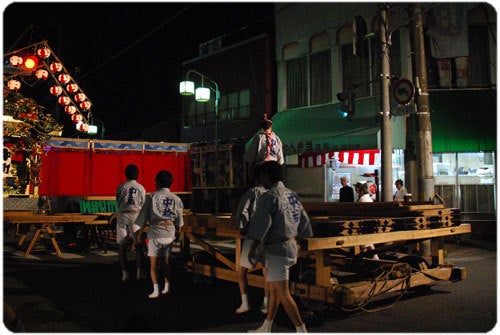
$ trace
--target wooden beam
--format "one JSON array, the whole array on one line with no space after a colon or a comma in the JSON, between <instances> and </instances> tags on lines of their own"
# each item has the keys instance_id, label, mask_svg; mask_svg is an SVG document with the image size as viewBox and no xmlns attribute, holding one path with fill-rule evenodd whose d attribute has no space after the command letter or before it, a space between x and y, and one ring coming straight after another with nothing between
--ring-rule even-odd
<instances>
[{"instance_id":1,"label":"wooden beam","mask_svg":"<svg viewBox=\"0 0 500 335\"><path fill-rule=\"evenodd\" d=\"M194 242L196 243L211 255L234 271L236 270L236 264L223 255L222 253L210 245L206 242L194 235L189 233L185 234Z\"/></svg>"},{"instance_id":2,"label":"wooden beam","mask_svg":"<svg viewBox=\"0 0 500 335\"><path fill-rule=\"evenodd\" d=\"M392 242L396 241L411 240L427 239L435 237L439 237L453 235L470 233L471 229L470 224L460 224L462 225L452 227L431 229L391 232L380 234L372 234L348 236L330 237L305 238L306 249L309 251L328 249L343 247L352 247L365 244L371 244Z\"/></svg>"}]
</instances>

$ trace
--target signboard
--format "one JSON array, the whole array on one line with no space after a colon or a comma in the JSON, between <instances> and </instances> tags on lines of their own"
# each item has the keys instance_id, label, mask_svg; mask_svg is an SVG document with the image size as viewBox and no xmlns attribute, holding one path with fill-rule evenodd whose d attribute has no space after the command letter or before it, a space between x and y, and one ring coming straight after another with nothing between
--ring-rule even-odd
<instances>
[{"instance_id":1,"label":"signboard","mask_svg":"<svg viewBox=\"0 0 500 335\"><path fill-rule=\"evenodd\" d=\"M407 79L403 78L402 78L395 84L393 92L393 95L395 99L399 104L404 105L408 104L413 98L415 93L415 88L411 81Z\"/></svg>"}]
</instances>

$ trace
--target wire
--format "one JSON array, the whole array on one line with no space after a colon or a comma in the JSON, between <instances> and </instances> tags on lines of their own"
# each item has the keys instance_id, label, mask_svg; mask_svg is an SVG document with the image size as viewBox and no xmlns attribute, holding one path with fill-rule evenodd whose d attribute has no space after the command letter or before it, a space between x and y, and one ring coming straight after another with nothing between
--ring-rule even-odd
<instances>
[{"instance_id":1,"label":"wire","mask_svg":"<svg viewBox=\"0 0 500 335\"><path fill-rule=\"evenodd\" d=\"M88 76L107 64L119 57L126 52L144 40L164 26L172 21L186 11L195 5L190 5L185 7L152 30L139 39L134 42L121 51L116 54L107 60L85 74L80 77L80 80Z\"/></svg>"}]
</instances>

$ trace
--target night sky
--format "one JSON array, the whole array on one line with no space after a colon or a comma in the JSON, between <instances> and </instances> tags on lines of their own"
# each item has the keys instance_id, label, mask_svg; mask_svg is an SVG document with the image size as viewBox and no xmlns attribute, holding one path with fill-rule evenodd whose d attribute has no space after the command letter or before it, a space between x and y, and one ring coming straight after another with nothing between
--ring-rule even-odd
<instances>
[{"instance_id":1,"label":"night sky","mask_svg":"<svg viewBox=\"0 0 500 335\"><path fill-rule=\"evenodd\" d=\"M18 2L3 8L3 49L5 53L45 40L92 102L93 116L105 124L105 138L116 140L142 140L144 129L165 121L169 135L165 141L179 141L181 101L178 91L178 84L183 75L181 62L198 57L198 44L222 35L235 39L255 36L266 25L272 24L273 8L274 4L270 2L248 3L236 3L218 2L214 3L176 2L126 3L113 2L51 3L34 3ZM65 125L64 137L86 137L74 130L74 125L48 90L50 83L24 87L26 93L35 99Z\"/></svg>"}]
</instances>

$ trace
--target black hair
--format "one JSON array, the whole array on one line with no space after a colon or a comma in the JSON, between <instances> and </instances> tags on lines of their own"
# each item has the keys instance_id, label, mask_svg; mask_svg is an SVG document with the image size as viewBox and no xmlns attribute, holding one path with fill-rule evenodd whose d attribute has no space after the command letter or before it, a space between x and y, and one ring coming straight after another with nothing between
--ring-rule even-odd
<instances>
[{"instance_id":1,"label":"black hair","mask_svg":"<svg viewBox=\"0 0 500 335\"><path fill-rule=\"evenodd\" d=\"M404 185L402 180L400 179L399 179L395 181L396 185L398 183L400 183L402 187Z\"/></svg>"},{"instance_id":2,"label":"black hair","mask_svg":"<svg viewBox=\"0 0 500 335\"><path fill-rule=\"evenodd\" d=\"M262 129L265 130L269 129L272 125L272 124L273 123L268 120L263 120L262 123Z\"/></svg>"},{"instance_id":3,"label":"black hair","mask_svg":"<svg viewBox=\"0 0 500 335\"><path fill-rule=\"evenodd\" d=\"M170 188L171 185L173 181L173 177L171 173L170 172L165 170L162 170L157 173L155 180L160 188Z\"/></svg>"},{"instance_id":4,"label":"black hair","mask_svg":"<svg viewBox=\"0 0 500 335\"><path fill-rule=\"evenodd\" d=\"M128 181L129 180L135 180L137 179L139 174L139 170L137 166L134 164L128 164L125 170L125 175Z\"/></svg>"},{"instance_id":5,"label":"black hair","mask_svg":"<svg viewBox=\"0 0 500 335\"><path fill-rule=\"evenodd\" d=\"M280 164L275 161L265 161L265 162L261 164L261 175L267 175L269 178L270 182L274 184L275 183L279 181L282 181L282 169Z\"/></svg>"}]
</instances>

